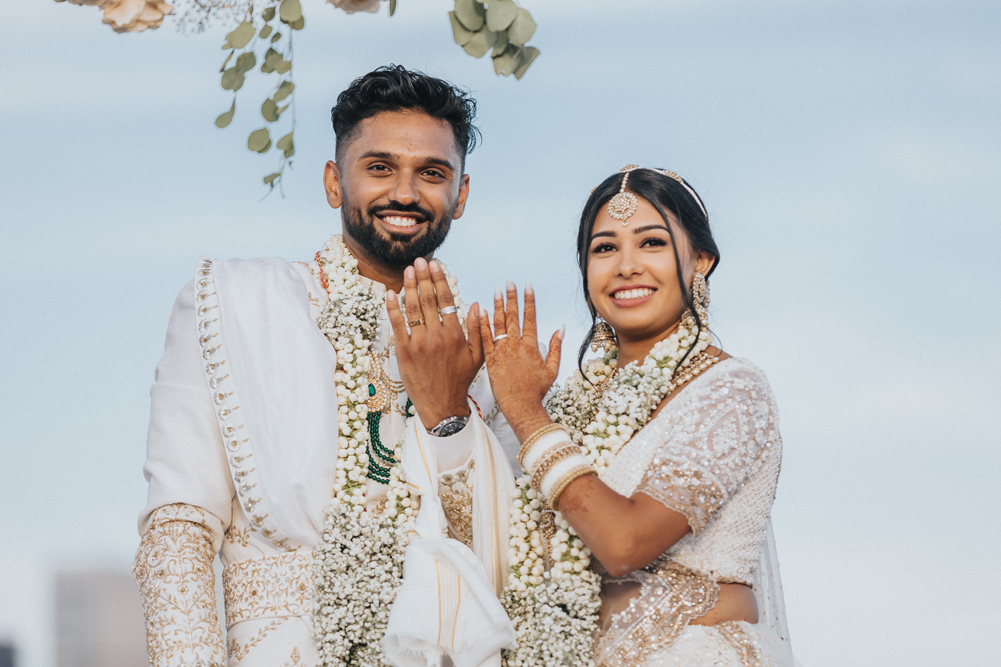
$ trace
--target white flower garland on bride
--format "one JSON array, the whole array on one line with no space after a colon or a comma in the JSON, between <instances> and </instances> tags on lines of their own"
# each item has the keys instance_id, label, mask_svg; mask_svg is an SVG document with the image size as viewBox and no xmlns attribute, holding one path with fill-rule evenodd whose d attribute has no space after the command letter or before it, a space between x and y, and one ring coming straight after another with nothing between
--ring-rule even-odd
<instances>
[{"instance_id":1,"label":"white flower garland on bride","mask_svg":"<svg viewBox=\"0 0 1001 667\"><path fill-rule=\"evenodd\" d=\"M527 475L518 480L512 514L509 584L504 590L503 603L516 628L517 648L504 652L507 667L593 666L593 642L600 606L600 577L589 569L591 552L560 513L548 507L530 484ZM711 334L705 329L697 333L693 316L686 311L680 329L655 345L642 363L633 362L616 374L616 350L607 351L603 357L588 361L583 374L577 370L562 389L551 393L545 404L553 421L564 426L601 476L625 444L648 422L655 408L670 393L718 361L702 354L711 342Z\"/></svg>"}]
</instances>

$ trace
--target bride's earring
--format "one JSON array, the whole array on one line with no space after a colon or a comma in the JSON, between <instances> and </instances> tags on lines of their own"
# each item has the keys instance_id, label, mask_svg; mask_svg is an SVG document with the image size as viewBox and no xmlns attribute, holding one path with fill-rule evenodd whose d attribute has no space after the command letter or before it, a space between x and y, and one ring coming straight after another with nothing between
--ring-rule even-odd
<instances>
[{"instance_id":1,"label":"bride's earring","mask_svg":"<svg viewBox=\"0 0 1001 667\"><path fill-rule=\"evenodd\" d=\"M692 289L692 298L695 310L704 327L708 325L708 308L710 301L710 292L708 284L705 277L702 273L697 272L693 280Z\"/></svg>"},{"instance_id":2,"label":"bride's earring","mask_svg":"<svg viewBox=\"0 0 1001 667\"><path fill-rule=\"evenodd\" d=\"M682 316L681 325L690 331L694 331L698 329L698 325L695 315L696 313L703 328L708 327L708 306L710 301L709 288L706 280L703 274L697 272L693 280L691 295L695 314L694 315L691 309L686 309Z\"/></svg>"},{"instance_id":3,"label":"bride's earring","mask_svg":"<svg viewBox=\"0 0 1001 667\"><path fill-rule=\"evenodd\" d=\"M591 346L592 352L597 352L598 348L602 348L609 352L617 348L617 340L614 331L606 321L600 320L595 326L591 341Z\"/></svg>"}]
</instances>

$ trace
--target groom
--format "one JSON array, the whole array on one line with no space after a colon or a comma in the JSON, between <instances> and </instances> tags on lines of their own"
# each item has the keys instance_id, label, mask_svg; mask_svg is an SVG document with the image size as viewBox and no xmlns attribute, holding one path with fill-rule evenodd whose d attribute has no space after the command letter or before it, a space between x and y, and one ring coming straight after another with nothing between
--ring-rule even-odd
<instances>
[{"instance_id":1,"label":"groom","mask_svg":"<svg viewBox=\"0 0 1001 667\"><path fill-rule=\"evenodd\" d=\"M341 210L342 236L332 237L309 262L290 263L276 259L203 261L175 303L151 396L151 416L144 473L149 483L148 503L138 519L142 539L134 570L144 603L150 664L154 667L311 667L320 663L313 634L332 633L331 646L344 639L328 627L316 628L314 584L314 547L338 538L323 532L331 497L363 507L367 516L409 516L420 502L421 516L414 530L428 553L460 554L451 562L444 556L430 567L454 575L456 585L423 592L420 567L411 564L410 550L400 599L407 603L390 618L386 644L389 660L437 662L446 654L460 667L499 662L497 650L514 636L495 599L507 580L507 528L513 478L510 465L519 444L495 408L482 364L476 303L467 314L444 264L430 259L464 209L470 186L464 159L475 143L475 101L447 82L395 65L364 74L339 96L331 115L336 136L336 160L325 165L324 182L328 204ZM226 643L216 613L214 555L222 558ZM441 614L441 604L483 612L474 620ZM373 637L368 649L381 653L382 637Z\"/></svg>"}]
</instances>

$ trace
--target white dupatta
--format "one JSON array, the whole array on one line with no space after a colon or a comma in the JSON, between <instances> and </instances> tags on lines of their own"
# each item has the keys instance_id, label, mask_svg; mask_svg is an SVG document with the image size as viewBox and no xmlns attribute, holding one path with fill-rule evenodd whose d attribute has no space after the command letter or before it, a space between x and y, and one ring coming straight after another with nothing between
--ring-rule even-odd
<instances>
[{"instance_id":1,"label":"white dupatta","mask_svg":"<svg viewBox=\"0 0 1001 667\"><path fill-rule=\"evenodd\" d=\"M447 654L456 667L500 666L500 648L514 647L515 635L513 626L497 597L506 583L509 514L514 485L512 472L494 435L476 415L466 428L476 428L473 516L473 551L458 541L447 537L446 521L438 493L438 474L436 457L418 417L407 431L403 452L403 471L413 492L421 495L421 506L404 562L404 578L391 611L383 646L387 660L402 667L438 667Z\"/></svg>"}]
</instances>

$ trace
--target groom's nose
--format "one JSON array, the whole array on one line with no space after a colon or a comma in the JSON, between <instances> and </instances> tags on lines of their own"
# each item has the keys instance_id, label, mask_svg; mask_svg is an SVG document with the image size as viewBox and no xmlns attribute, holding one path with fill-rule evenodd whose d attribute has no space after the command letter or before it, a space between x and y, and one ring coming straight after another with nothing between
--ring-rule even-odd
<instances>
[{"instance_id":1,"label":"groom's nose","mask_svg":"<svg viewBox=\"0 0 1001 667\"><path fill-rule=\"evenodd\" d=\"M414 180L415 176L406 172L401 172L397 177L389 193L389 197L391 201L395 201L401 204L410 204L420 201L420 196L419 191Z\"/></svg>"}]
</instances>

